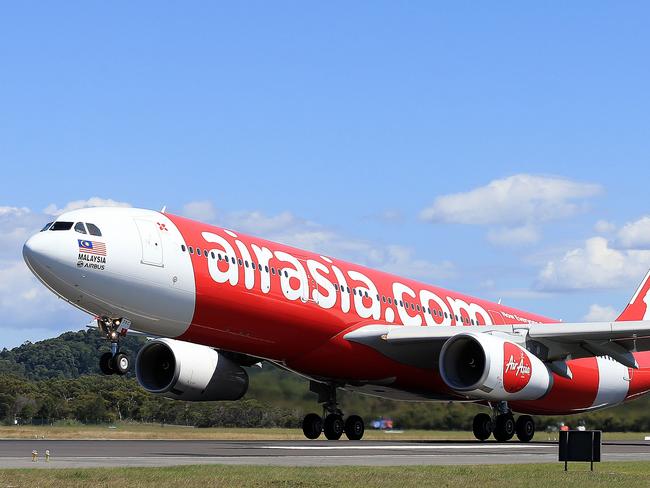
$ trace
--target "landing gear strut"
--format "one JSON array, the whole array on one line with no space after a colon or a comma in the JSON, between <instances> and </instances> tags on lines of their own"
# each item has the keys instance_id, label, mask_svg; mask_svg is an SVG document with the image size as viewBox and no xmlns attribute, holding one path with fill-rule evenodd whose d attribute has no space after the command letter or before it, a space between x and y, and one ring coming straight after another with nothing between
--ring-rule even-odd
<instances>
[{"instance_id":1,"label":"landing gear strut","mask_svg":"<svg viewBox=\"0 0 650 488\"><path fill-rule=\"evenodd\" d=\"M516 433L517 438L522 442L528 442L532 440L535 432L535 427L534 420L529 415L521 415L516 421L506 402L500 402L493 407L493 416L483 413L476 415L473 421L473 433L476 438L481 441L486 441L492 434L497 442L505 442L511 440Z\"/></svg>"},{"instance_id":2,"label":"landing gear strut","mask_svg":"<svg viewBox=\"0 0 650 488\"><path fill-rule=\"evenodd\" d=\"M119 351L119 340L123 333L127 331L130 324L128 320L120 318L116 319L111 319L107 317L102 317L97 320L98 328L100 332L111 344L111 352L107 352L101 355L99 362L99 366L102 373L109 375L113 374L124 375L129 371L130 365L129 357L125 354Z\"/></svg>"},{"instance_id":3,"label":"landing gear strut","mask_svg":"<svg viewBox=\"0 0 650 488\"><path fill-rule=\"evenodd\" d=\"M337 386L333 384L324 384L312 381L309 389L319 395L318 403L322 403L323 409L323 416L313 413L307 414L303 420L302 427L304 435L309 439L317 439L323 432L328 440L339 440L344 432L349 440L360 440L363 436L365 428L363 420L359 415L351 415L344 420L343 412L339 409L336 399L336 390Z\"/></svg>"}]
</instances>

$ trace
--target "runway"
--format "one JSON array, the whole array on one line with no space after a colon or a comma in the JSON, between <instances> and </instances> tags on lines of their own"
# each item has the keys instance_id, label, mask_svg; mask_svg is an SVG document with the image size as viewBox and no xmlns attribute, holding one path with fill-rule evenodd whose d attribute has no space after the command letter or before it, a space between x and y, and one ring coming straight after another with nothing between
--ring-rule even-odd
<instances>
[{"instance_id":1,"label":"runway","mask_svg":"<svg viewBox=\"0 0 650 488\"><path fill-rule=\"evenodd\" d=\"M405 441L233 441L139 440L0 440L0 468L47 468L137 466L144 467L198 464L309 466L363 465L370 466L425 465L500 464L557 462L557 444L541 442L522 444L514 442L502 444L491 442L425 441L421 442ZM650 441L624 442L603 443L603 461L650 461ZM31 452L35 449L39 454L37 462L31 462ZM50 462L45 462L44 455L46 448L51 452Z\"/></svg>"}]
</instances>

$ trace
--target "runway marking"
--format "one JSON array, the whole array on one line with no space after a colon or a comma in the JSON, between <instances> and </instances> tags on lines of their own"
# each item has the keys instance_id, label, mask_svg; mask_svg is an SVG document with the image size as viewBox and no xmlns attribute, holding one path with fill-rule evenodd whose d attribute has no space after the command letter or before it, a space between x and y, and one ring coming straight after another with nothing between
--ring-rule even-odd
<instances>
[{"instance_id":1,"label":"runway marking","mask_svg":"<svg viewBox=\"0 0 650 488\"><path fill-rule=\"evenodd\" d=\"M379 445L319 446L277 446L271 445L258 447L263 449L298 450L348 450L352 449L365 450L430 450L465 449L469 450L480 449L491 449L495 450L506 449L523 449L548 448L557 449L556 445L533 445L509 444L500 445L478 444L476 445L393 445L385 446Z\"/></svg>"}]
</instances>

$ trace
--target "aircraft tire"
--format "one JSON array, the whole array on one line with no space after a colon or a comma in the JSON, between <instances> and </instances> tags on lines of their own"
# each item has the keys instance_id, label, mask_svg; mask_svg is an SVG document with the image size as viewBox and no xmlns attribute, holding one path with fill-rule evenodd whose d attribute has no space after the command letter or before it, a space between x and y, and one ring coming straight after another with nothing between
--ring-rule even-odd
<instances>
[{"instance_id":1,"label":"aircraft tire","mask_svg":"<svg viewBox=\"0 0 650 488\"><path fill-rule=\"evenodd\" d=\"M475 416L473 422L473 433L476 439L480 441L484 441L488 439L492 433L493 428L491 416L485 413L480 413Z\"/></svg>"},{"instance_id":2,"label":"aircraft tire","mask_svg":"<svg viewBox=\"0 0 650 488\"><path fill-rule=\"evenodd\" d=\"M363 436L365 429L364 422L362 418L357 415L351 415L345 420L344 429L346 435L349 440L360 440Z\"/></svg>"},{"instance_id":3,"label":"aircraft tire","mask_svg":"<svg viewBox=\"0 0 650 488\"><path fill-rule=\"evenodd\" d=\"M514 417L510 414L497 415L496 419L495 426L493 434L495 438L498 442L505 442L509 440L514 436L515 432L515 424Z\"/></svg>"},{"instance_id":4,"label":"aircraft tire","mask_svg":"<svg viewBox=\"0 0 650 488\"><path fill-rule=\"evenodd\" d=\"M525 415L520 415L517 420L515 425L516 435L520 442L530 442L535 434L535 425L534 421L531 416Z\"/></svg>"},{"instance_id":5,"label":"aircraft tire","mask_svg":"<svg viewBox=\"0 0 650 488\"><path fill-rule=\"evenodd\" d=\"M342 435L344 431L344 424L342 416L337 414L330 414L325 417L323 424L323 431L325 435L328 440L338 440Z\"/></svg>"},{"instance_id":6,"label":"aircraft tire","mask_svg":"<svg viewBox=\"0 0 650 488\"><path fill-rule=\"evenodd\" d=\"M100 356L99 363L99 367L102 373L106 375L111 375L115 373L113 369L111 364L113 356L110 352L106 352Z\"/></svg>"},{"instance_id":7,"label":"aircraft tire","mask_svg":"<svg viewBox=\"0 0 650 488\"><path fill-rule=\"evenodd\" d=\"M111 367L116 374L123 375L127 374L129 370L130 366L130 361L127 355L123 353L117 353L112 359L110 363Z\"/></svg>"},{"instance_id":8,"label":"aircraft tire","mask_svg":"<svg viewBox=\"0 0 650 488\"><path fill-rule=\"evenodd\" d=\"M305 416L302 423L302 429L304 434L306 438L311 439L317 439L321 435L323 428L323 423L322 419L318 414L314 413L310 413Z\"/></svg>"}]
</instances>

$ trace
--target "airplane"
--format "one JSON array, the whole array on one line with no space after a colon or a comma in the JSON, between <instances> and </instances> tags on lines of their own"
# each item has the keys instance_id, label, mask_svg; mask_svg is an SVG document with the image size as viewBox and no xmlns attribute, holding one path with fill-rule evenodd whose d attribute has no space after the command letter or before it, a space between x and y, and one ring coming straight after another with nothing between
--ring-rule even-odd
<instances>
[{"instance_id":1,"label":"airplane","mask_svg":"<svg viewBox=\"0 0 650 488\"><path fill-rule=\"evenodd\" d=\"M23 248L24 261L36 277L56 295L96 318L99 330L111 344L111 352L100 356L100 369L106 374L126 374L132 360L119 349L120 338L131 330L151 337L135 358L135 378L146 391L174 399L193 401L237 400L246 393L249 381L246 369L265 361L307 378L323 412L306 414L301 426L306 438L315 439L324 434L328 440L361 439L366 426L359 415L343 415L336 398L340 389L397 400L477 403L490 409L474 417L473 434L481 442L492 436L501 443L516 437L522 442L530 442L536 430L532 415L570 415L606 408L638 397L650 391L650 271L618 319L603 323L567 323L315 253L166 213L137 208L90 208L66 212L27 240Z\"/></svg>"}]
</instances>

